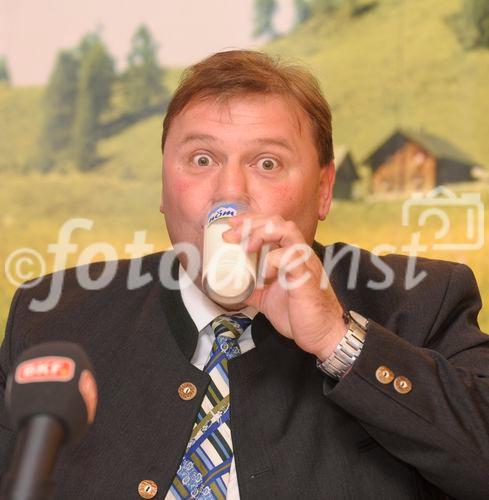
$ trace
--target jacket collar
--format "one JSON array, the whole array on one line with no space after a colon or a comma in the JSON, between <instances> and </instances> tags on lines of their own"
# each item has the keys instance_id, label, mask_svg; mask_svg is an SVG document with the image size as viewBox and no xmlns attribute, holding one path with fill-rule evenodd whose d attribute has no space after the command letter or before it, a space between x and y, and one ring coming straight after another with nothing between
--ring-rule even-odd
<instances>
[{"instance_id":1,"label":"jacket collar","mask_svg":"<svg viewBox=\"0 0 489 500\"><path fill-rule=\"evenodd\" d=\"M198 330L195 324L191 318L183 302L180 290L178 288L173 290L162 286L160 298L161 306L168 320L172 333L179 348L187 360L191 359L196 349L198 338ZM255 346L262 342L270 335L274 333L278 334L270 323L262 313L258 313L253 320L252 325L252 336ZM179 278L179 259L174 257L171 269L171 275L176 284ZM313 241L312 248L321 260L323 259L325 247L316 241ZM283 339L288 343L293 341Z\"/></svg>"}]
</instances>

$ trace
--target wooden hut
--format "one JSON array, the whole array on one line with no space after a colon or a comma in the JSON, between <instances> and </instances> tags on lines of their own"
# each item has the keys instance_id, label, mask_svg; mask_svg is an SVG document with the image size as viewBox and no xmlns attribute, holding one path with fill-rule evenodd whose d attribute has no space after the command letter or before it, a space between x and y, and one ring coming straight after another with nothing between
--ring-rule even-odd
<instances>
[{"instance_id":1,"label":"wooden hut","mask_svg":"<svg viewBox=\"0 0 489 500\"><path fill-rule=\"evenodd\" d=\"M372 169L372 193L377 194L409 194L413 192L428 192L438 185L475 180L472 172L475 162L468 156L446 140L424 131L415 131L404 129L398 129L387 138L365 161Z\"/></svg>"},{"instance_id":2,"label":"wooden hut","mask_svg":"<svg viewBox=\"0 0 489 500\"><path fill-rule=\"evenodd\" d=\"M349 149L345 146L340 146L334 151L335 159L336 175L333 193L333 198L340 199L351 199L353 196L353 188L354 182L358 180L359 177L356 164Z\"/></svg>"}]
</instances>

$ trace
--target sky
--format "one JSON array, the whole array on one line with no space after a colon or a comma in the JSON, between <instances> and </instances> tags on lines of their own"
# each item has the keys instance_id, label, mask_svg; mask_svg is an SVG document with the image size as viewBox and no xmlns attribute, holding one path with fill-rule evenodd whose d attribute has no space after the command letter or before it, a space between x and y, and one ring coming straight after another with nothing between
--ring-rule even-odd
<instances>
[{"instance_id":1,"label":"sky","mask_svg":"<svg viewBox=\"0 0 489 500\"><path fill-rule=\"evenodd\" d=\"M6 57L13 85L36 85L46 83L58 50L75 46L85 33L99 29L103 38L120 69L125 63L132 35L139 25L146 24L159 44L158 55L161 63L166 66L190 64L216 51L232 48L253 48L259 46L260 42L252 38L254 0L5 0L0 0L0 54ZM293 22L293 0L280 0L275 23L277 31L286 31Z\"/></svg>"}]
</instances>

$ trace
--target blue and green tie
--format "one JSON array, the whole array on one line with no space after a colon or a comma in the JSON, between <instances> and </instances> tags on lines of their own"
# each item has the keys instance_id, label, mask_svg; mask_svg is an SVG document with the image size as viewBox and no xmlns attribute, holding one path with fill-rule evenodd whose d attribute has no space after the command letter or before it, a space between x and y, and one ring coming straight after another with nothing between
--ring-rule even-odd
<instances>
[{"instance_id":1,"label":"blue and green tie","mask_svg":"<svg viewBox=\"0 0 489 500\"><path fill-rule=\"evenodd\" d=\"M251 323L251 319L240 313L231 316L223 315L216 318L211 325L215 335L210 357L203 370L209 374L211 379L195 422L189 442L176 476L165 500L187 498L220 500L226 498L227 487L233 454L230 424L228 361L241 354L238 342L239 337Z\"/></svg>"}]
</instances>

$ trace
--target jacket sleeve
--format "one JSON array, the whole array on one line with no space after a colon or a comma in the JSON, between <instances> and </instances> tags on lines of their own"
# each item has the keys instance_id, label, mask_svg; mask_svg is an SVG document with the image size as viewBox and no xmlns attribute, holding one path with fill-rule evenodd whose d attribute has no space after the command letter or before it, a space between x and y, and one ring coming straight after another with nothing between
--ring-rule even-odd
<instances>
[{"instance_id":1,"label":"jacket sleeve","mask_svg":"<svg viewBox=\"0 0 489 500\"><path fill-rule=\"evenodd\" d=\"M22 288L18 288L13 298L10 310L4 339L0 349L0 482L7 471L12 454L15 442L14 438L15 436L11 426L5 405L5 387L8 375L13 367L15 359L12 343L14 320L21 294Z\"/></svg>"},{"instance_id":2,"label":"jacket sleeve","mask_svg":"<svg viewBox=\"0 0 489 500\"><path fill-rule=\"evenodd\" d=\"M441 304L435 304L436 311L431 330L424 335L425 341L422 346L413 345L403 337L409 338L409 332L401 337L374 321L369 322L364 347L349 373L336 383L326 377L323 388L325 396L355 417L376 441L393 455L416 468L421 475L448 494L457 498L472 499L489 499L489 336L479 331L477 315L481 307L481 300L473 273L466 265L459 264L452 266L452 272ZM387 383L375 374L382 365L394 372L394 379ZM395 379L399 376L406 377L412 388L409 392L396 390ZM412 315L429 314L429 308L410 311ZM424 297L425 304L431 297Z\"/></svg>"}]
</instances>

